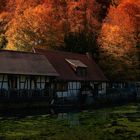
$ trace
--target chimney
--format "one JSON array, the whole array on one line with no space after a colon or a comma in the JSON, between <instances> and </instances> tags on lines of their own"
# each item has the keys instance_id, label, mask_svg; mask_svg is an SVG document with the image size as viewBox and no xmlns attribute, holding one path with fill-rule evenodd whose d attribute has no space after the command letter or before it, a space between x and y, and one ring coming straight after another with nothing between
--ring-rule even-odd
<instances>
[{"instance_id":1,"label":"chimney","mask_svg":"<svg viewBox=\"0 0 140 140\"><path fill-rule=\"evenodd\" d=\"M87 55L88 59L93 59L92 54L93 53L87 52L86 53L86 57Z\"/></svg>"},{"instance_id":2,"label":"chimney","mask_svg":"<svg viewBox=\"0 0 140 140\"><path fill-rule=\"evenodd\" d=\"M36 53L35 48L33 46L32 51L34 53Z\"/></svg>"}]
</instances>

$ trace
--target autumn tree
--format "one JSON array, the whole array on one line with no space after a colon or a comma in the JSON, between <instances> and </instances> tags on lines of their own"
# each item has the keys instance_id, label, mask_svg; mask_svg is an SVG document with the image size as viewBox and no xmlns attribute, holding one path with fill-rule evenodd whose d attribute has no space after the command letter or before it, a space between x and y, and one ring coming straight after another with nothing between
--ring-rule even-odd
<instances>
[{"instance_id":1,"label":"autumn tree","mask_svg":"<svg viewBox=\"0 0 140 140\"><path fill-rule=\"evenodd\" d=\"M59 31L60 29L59 22L58 22L56 17L54 16L53 15L53 10L51 7L51 5L47 5L43 4L44 5L37 5L39 6L29 8L26 10L21 14L17 14L15 18L11 21L11 26L10 24L9 29L7 32L8 39L9 41L9 45L15 46L18 50L30 50L33 48L31 47L40 46L52 47L57 46L57 43L59 43L64 39L61 39L61 35Z\"/></svg>"},{"instance_id":2,"label":"autumn tree","mask_svg":"<svg viewBox=\"0 0 140 140\"><path fill-rule=\"evenodd\" d=\"M65 26L67 30L67 34L65 34L65 48L63 48L64 50L69 51L75 52L84 53L88 51L93 52L91 53L97 54L98 47L96 42L96 38L98 34L101 24L98 19L100 9L100 5L94 0L93 1L87 0L82 0L74 1L68 0L66 3L66 16L65 14L66 19Z\"/></svg>"},{"instance_id":3,"label":"autumn tree","mask_svg":"<svg viewBox=\"0 0 140 140\"><path fill-rule=\"evenodd\" d=\"M6 38L5 33L7 29L7 25L10 19L9 18L9 13L5 11L1 11L0 16L0 47L1 49L6 47L7 43L7 36Z\"/></svg>"},{"instance_id":4,"label":"autumn tree","mask_svg":"<svg viewBox=\"0 0 140 140\"><path fill-rule=\"evenodd\" d=\"M114 80L135 80L139 78L139 58L137 46L139 33L139 22L136 16L140 14L140 8L137 2L139 1L128 2L126 1L121 3L118 7L110 7L109 13L104 22L104 23L102 27L101 34L99 38L99 42L101 46L101 59L100 63L103 68L106 72L109 77L110 75L110 79L114 77Z\"/></svg>"},{"instance_id":5,"label":"autumn tree","mask_svg":"<svg viewBox=\"0 0 140 140\"><path fill-rule=\"evenodd\" d=\"M34 44L30 42L41 42L39 43L34 43L38 46L46 46L50 48L54 48L83 53L87 51L94 51L98 48L96 44L96 40L101 24L98 19L99 14L100 6L96 1L84 0L73 1L69 0L45 0L35 1L31 0L27 3L25 0L16 1L16 6L14 16L8 25L8 30L6 33L9 41L8 46L15 46L15 48L23 48L19 46L25 46L30 49ZM25 30L31 32L29 33L25 33ZM27 34L28 39L24 37ZM34 41L39 40L41 41Z\"/></svg>"},{"instance_id":6,"label":"autumn tree","mask_svg":"<svg viewBox=\"0 0 140 140\"><path fill-rule=\"evenodd\" d=\"M105 66L103 68L110 77L116 79L116 76L119 80L119 74L121 78L129 80L134 79L139 76L138 62L140 62L140 55L138 50L140 42L140 0L27 0L0 0L0 46L1 48L7 45L7 49L25 50L28 51L32 50L32 47L38 47L50 49L56 49L69 51L74 52L84 53L88 51L93 54L94 58L99 59L99 53L101 54L100 61L101 66ZM99 45L97 43L97 37L98 41Z\"/></svg>"}]
</instances>

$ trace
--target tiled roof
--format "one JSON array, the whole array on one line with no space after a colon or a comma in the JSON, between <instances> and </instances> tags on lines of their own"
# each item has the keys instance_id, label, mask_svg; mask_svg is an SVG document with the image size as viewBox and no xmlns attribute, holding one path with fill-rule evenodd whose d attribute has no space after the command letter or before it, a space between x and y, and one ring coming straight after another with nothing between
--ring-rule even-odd
<instances>
[{"instance_id":1,"label":"tiled roof","mask_svg":"<svg viewBox=\"0 0 140 140\"><path fill-rule=\"evenodd\" d=\"M89 81L107 81L107 78L106 78L101 70L92 58L86 55L74 53L58 51L45 50L41 49L35 49L35 52L38 53L45 55L46 57L50 62L59 74L60 75L56 78L59 80L68 80L75 81L73 80L82 81L80 80ZM83 64L82 65L86 66L87 70L87 75L85 76L78 76L67 61L65 60L77 60L76 64L77 62L81 62L77 64L79 65Z\"/></svg>"},{"instance_id":2,"label":"tiled roof","mask_svg":"<svg viewBox=\"0 0 140 140\"><path fill-rule=\"evenodd\" d=\"M58 74L51 64L44 55L37 54L33 53L24 52L12 51L1 50L0 53L0 74L15 74L32 75L39 75L54 76L58 76Z\"/></svg>"}]
</instances>

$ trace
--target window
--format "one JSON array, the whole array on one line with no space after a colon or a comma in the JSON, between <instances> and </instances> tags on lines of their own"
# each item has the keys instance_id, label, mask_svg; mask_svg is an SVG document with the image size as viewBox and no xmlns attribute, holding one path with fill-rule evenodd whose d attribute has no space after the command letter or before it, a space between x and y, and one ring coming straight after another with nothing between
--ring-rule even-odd
<instances>
[{"instance_id":1,"label":"window","mask_svg":"<svg viewBox=\"0 0 140 140\"><path fill-rule=\"evenodd\" d=\"M102 84L99 84L98 87L99 91L101 91L103 89Z\"/></svg>"},{"instance_id":2,"label":"window","mask_svg":"<svg viewBox=\"0 0 140 140\"><path fill-rule=\"evenodd\" d=\"M9 75L8 78L8 87L12 89L16 89L17 87L17 77L13 75Z\"/></svg>"},{"instance_id":3,"label":"window","mask_svg":"<svg viewBox=\"0 0 140 140\"><path fill-rule=\"evenodd\" d=\"M79 60L69 59L65 59L70 65L71 67L78 76L86 76L87 74L87 67L84 63Z\"/></svg>"},{"instance_id":4,"label":"window","mask_svg":"<svg viewBox=\"0 0 140 140\"><path fill-rule=\"evenodd\" d=\"M30 88L32 89L36 89L37 87L37 80L35 76L30 76Z\"/></svg>"},{"instance_id":5,"label":"window","mask_svg":"<svg viewBox=\"0 0 140 140\"><path fill-rule=\"evenodd\" d=\"M76 74L79 76L86 76L87 72L87 69L86 68L78 67L76 70Z\"/></svg>"},{"instance_id":6,"label":"window","mask_svg":"<svg viewBox=\"0 0 140 140\"><path fill-rule=\"evenodd\" d=\"M59 91L67 91L68 89L68 83L67 82L63 82L61 83L57 83L56 86L56 90Z\"/></svg>"}]
</instances>

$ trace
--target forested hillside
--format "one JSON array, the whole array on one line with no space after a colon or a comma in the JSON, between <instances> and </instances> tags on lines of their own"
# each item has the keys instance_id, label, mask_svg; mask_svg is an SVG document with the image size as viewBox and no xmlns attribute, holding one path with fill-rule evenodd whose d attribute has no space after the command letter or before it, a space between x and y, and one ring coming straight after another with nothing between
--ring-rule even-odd
<instances>
[{"instance_id":1,"label":"forested hillside","mask_svg":"<svg viewBox=\"0 0 140 140\"><path fill-rule=\"evenodd\" d=\"M140 0L0 0L0 48L3 49L31 51L33 47L63 50L67 51L83 53L87 52L91 52L93 56L100 65L105 72L108 77L112 80L140 80L140 22Z\"/></svg>"}]
</instances>

